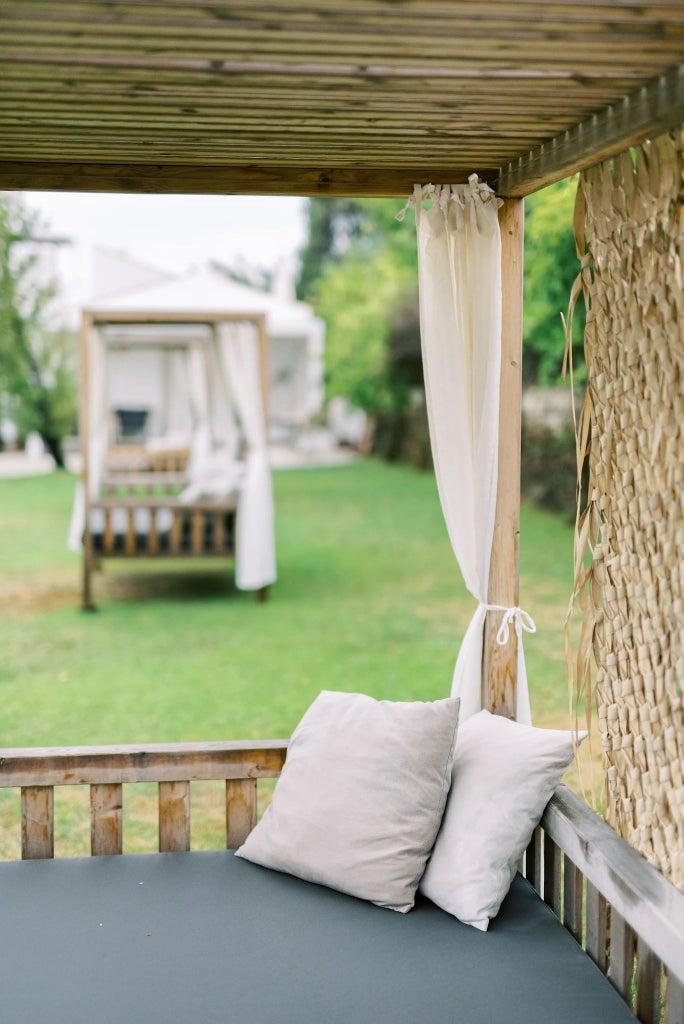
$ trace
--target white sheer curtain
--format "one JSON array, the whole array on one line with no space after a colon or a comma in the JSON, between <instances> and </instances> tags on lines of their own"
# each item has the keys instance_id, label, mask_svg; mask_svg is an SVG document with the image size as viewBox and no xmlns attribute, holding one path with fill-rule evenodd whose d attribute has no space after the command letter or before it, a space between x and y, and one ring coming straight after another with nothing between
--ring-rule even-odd
<instances>
[{"instance_id":1,"label":"white sheer curtain","mask_svg":"<svg viewBox=\"0 0 684 1024\"><path fill-rule=\"evenodd\" d=\"M472 176L467 185L416 186L409 205L415 206L418 244L421 339L430 435L438 489L451 544L468 589L479 603L464 637L454 671L452 694L460 697L462 719L480 710L484 627L488 605L488 585L496 500L498 449L501 319L501 240L498 219L500 202L490 188ZM531 721L521 638L522 630L534 628L530 619L519 609L506 610L506 630L500 630L499 642L508 641L507 623L512 623L518 635L517 719L522 722ZM431 208L423 209L424 200L432 200Z\"/></svg>"},{"instance_id":2,"label":"white sheer curtain","mask_svg":"<svg viewBox=\"0 0 684 1024\"><path fill-rule=\"evenodd\" d=\"M187 388L193 425L192 443L188 469L189 483L180 495L180 500L187 504L202 498L225 498L238 492L241 488L244 467L238 458L239 437L235 414L235 402L226 380L215 336L213 334L205 343L185 353L188 370Z\"/></svg>"},{"instance_id":3,"label":"white sheer curtain","mask_svg":"<svg viewBox=\"0 0 684 1024\"><path fill-rule=\"evenodd\" d=\"M188 474L191 484L201 482L207 475L209 468L212 444L209 405L207 366L204 346L195 342L188 348L187 357L188 389L192 420L192 438L188 469Z\"/></svg>"},{"instance_id":4,"label":"white sheer curtain","mask_svg":"<svg viewBox=\"0 0 684 1024\"><path fill-rule=\"evenodd\" d=\"M215 332L207 352L208 364L210 376L209 398L210 402L210 418L212 434L220 448L220 458L218 462L218 472L223 474L226 479L233 479L239 456L240 440L235 401L230 383L226 378L223 368L218 339Z\"/></svg>"},{"instance_id":5,"label":"white sheer curtain","mask_svg":"<svg viewBox=\"0 0 684 1024\"><path fill-rule=\"evenodd\" d=\"M81 449L85 456L87 450L88 494L90 500L96 499L100 493L109 438L109 406L107 392L107 355L105 342L100 332L92 327L86 340L87 354L88 438L83 434L85 424L81 424ZM82 482L76 486L68 534L68 547L74 551L81 551L85 521L85 497Z\"/></svg>"},{"instance_id":6,"label":"white sheer curtain","mask_svg":"<svg viewBox=\"0 0 684 1024\"><path fill-rule=\"evenodd\" d=\"M245 471L239 500L236 533L236 584L240 589L249 590L258 589L274 582L276 578L274 523L274 509L264 412L259 373L258 340L253 324L220 323L217 330L217 342L222 365L245 435L247 447Z\"/></svg>"}]
</instances>

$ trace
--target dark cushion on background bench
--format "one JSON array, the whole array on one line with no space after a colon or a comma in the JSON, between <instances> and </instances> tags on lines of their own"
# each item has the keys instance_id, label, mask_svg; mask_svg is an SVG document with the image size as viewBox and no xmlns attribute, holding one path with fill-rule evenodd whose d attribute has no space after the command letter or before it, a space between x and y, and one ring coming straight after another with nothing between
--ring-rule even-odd
<instances>
[{"instance_id":1,"label":"dark cushion on background bench","mask_svg":"<svg viewBox=\"0 0 684 1024\"><path fill-rule=\"evenodd\" d=\"M616 1024L635 1020L613 989L526 882L520 876L487 934L467 927L423 899L406 916L235 858L231 852L137 855L0 864L0 1017L3 1024L49 1021L53 1024L284 1024L554 1024Z\"/></svg>"}]
</instances>

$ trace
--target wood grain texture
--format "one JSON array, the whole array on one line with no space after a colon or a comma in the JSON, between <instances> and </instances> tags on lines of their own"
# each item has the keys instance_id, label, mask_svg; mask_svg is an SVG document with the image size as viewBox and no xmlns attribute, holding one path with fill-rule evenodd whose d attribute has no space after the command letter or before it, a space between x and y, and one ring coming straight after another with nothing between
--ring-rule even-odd
<instances>
[{"instance_id":1,"label":"wood grain texture","mask_svg":"<svg viewBox=\"0 0 684 1024\"><path fill-rule=\"evenodd\" d=\"M602 972L606 974L608 963L607 935L608 915L608 907L606 899L591 882L587 882L586 889L586 950Z\"/></svg>"},{"instance_id":2,"label":"wood grain texture","mask_svg":"<svg viewBox=\"0 0 684 1024\"><path fill-rule=\"evenodd\" d=\"M618 911L611 907L610 922L610 962L608 976L610 981L628 1005L632 1007L632 990L634 971L635 941L635 935L633 930Z\"/></svg>"},{"instance_id":3,"label":"wood grain texture","mask_svg":"<svg viewBox=\"0 0 684 1024\"><path fill-rule=\"evenodd\" d=\"M587 879L601 892L611 906L611 965L614 961L613 940L622 920L636 932L677 979L684 980L684 896L642 857L618 836L616 832L564 786L557 789L542 818L543 830L565 851Z\"/></svg>"},{"instance_id":4,"label":"wood grain texture","mask_svg":"<svg viewBox=\"0 0 684 1024\"><path fill-rule=\"evenodd\" d=\"M245 840L256 824L257 816L257 779L226 780L226 849L237 849Z\"/></svg>"},{"instance_id":5,"label":"wood grain texture","mask_svg":"<svg viewBox=\"0 0 684 1024\"><path fill-rule=\"evenodd\" d=\"M563 910L562 921L564 925L577 941L581 943L583 926L582 914L583 906L583 875L566 853L563 859Z\"/></svg>"},{"instance_id":6,"label":"wood grain texture","mask_svg":"<svg viewBox=\"0 0 684 1024\"><path fill-rule=\"evenodd\" d=\"M562 854L558 845L545 832L544 837L544 864L543 899L560 920L562 911Z\"/></svg>"},{"instance_id":7,"label":"wood grain texture","mask_svg":"<svg viewBox=\"0 0 684 1024\"><path fill-rule=\"evenodd\" d=\"M640 133L660 131L678 117L679 102L662 82L670 82L684 51L684 20L680 3L635 4L628 0L607 4L500 0L493 4L426 2L332 4L326 0L264 0L258 4L185 4L82 2L51 4L43 0L5 0L0 10L0 153L0 188L328 195L404 195L415 182L462 181L473 171L488 181L498 178L506 195L522 195L613 147L623 148Z\"/></svg>"},{"instance_id":8,"label":"wood grain texture","mask_svg":"<svg viewBox=\"0 0 684 1024\"><path fill-rule=\"evenodd\" d=\"M188 781L168 781L159 783L158 790L159 822L159 852L184 852L190 850L190 785Z\"/></svg>"},{"instance_id":9,"label":"wood grain texture","mask_svg":"<svg viewBox=\"0 0 684 1024\"><path fill-rule=\"evenodd\" d=\"M510 196L524 196L610 157L618 154L637 143L679 126L684 120L684 63L679 65L640 88L638 92L605 109L507 165L493 186L500 194Z\"/></svg>"},{"instance_id":10,"label":"wood grain texture","mask_svg":"<svg viewBox=\"0 0 684 1024\"><path fill-rule=\"evenodd\" d=\"M661 963L642 939L638 937L637 942L636 965L636 1016L642 1024L660 1024L661 1016Z\"/></svg>"},{"instance_id":11,"label":"wood grain texture","mask_svg":"<svg viewBox=\"0 0 684 1024\"><path fill-rule=\"evenodd\" d=\"M23 159L10 160L0 159L0 189L71 190L90 192L112 192L188 194L321 195L360 197L367 196L400 198L411 194L415 183L431 179L459 184L467 181L468 172L456 165L438 167L433 160L418 166L410 165L403 170L392 166L357 168L345 166L284 164L273 166L267 164L235 165L234 159L219 165L186 164L178 161L150 163L148 158L139 160L99 162L94 156L67 161L53 153L49 160ZM473 167L485 181L496 176L496 168L479 159Z\"/></svg>"},{"instance_id":12,"label":"wood grain texture","mask_svg":"<svg viewBox=\"0 0 684 1024\"><path fill-rule=\"evenodd\" d=\"M112 783L276 777L284 764L287 740L264 741L164 744L93 747L0 749L0 788Z\"/></svg>"},{"instance_id":13,"label":"wood grain texture","mask_svg":"<svg viewBox=\"0 0 684 1024\"><path fill-rule=\"evenodd\" d=\"M501 384L500 392L497 497L489 581L489 603L508 607L517 606L519 601L520 461L520 438L522 383L522 305L524 206L522 200L507 200L499 211L501 235L502 291ZM508 643L503 647L496 642L496 635L502 620L502 613L489 611L485 623L483 669L483 707L513 720L516 714L517 641L515 630L511 628Z\"/></svg>"},{"instance_id":14,"label":"wood grain texture","mask_svg":"<svg viewBox=\"0 0 684 1024\"><path fill-rule=\"evenodd\" d=\"M21 790L21 817L22 859L51 859L54 855L54 792L51 785L42 785L24 786Z\"/></svg>"},{"instance_id":15,"label":"wood grain texture","mask_svg":"<svg viewBox=\"0 0 684 1024\"><path fill-rule=\"evenodd\" d=\"M108 784L92 785L90 789L91 824L91 852L93 856L122 854L123 848L123 790L121 784Z\"/></svg>"}]
</instances>

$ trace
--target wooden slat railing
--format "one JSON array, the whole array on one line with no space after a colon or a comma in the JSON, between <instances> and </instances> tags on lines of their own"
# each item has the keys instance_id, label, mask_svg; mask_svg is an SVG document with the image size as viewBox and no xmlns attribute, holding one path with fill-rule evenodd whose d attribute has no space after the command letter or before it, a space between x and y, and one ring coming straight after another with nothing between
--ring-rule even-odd
<instances>
[{"instance_id":1,"label":"wooden slat railing","mask_svg":"<svg viewBox=\"0 0 684 1024\"><path fill-rule=\"evenodd\" d=\"M226 786L226 847L239 846L256 822L257 780L279 776L286 755L287 741L250 741L161 745L25 749L0 749L0 788L21 788L22 858L27 859L53 858L54 854L54 787L89 784L90 788L91 838L91 855L121 854L123 849L123 785L155 781L158 785L159 850L163 852L190 850L190 795L192 781L223 780Z\"/></svg>"},{"instance_id":2,"label":"wooden slat railing","mask_svg":"<svg viewBox=\"0 0 684 1024\"><path fill-rule=\"evenodd\" d=\"M684 1024L684 896L576 796L561 785L550 802L526 854L525 874L541 896L607 977L643 1024Z\"/></svg>"},{"instance_id":3,"label":"wooden slat railing","mask_svg":"<svg viewBox=\"0 0 684 1024\"><path fill-rule=\"evenodd\" d=\"M107 455L106 477L115 477L121 480L144 474L186 474L189 458L189 448L181 448L151 450L143 445L119 445L110 449Z\"/></svg>"},{"instance_id":4,"label":"wooden slat railing","mask_svg":"<svg viewBox=\"0 0 684 1024\"><path fill-rule=\"evenodd\" d=\"M175 496L147 494L125 494L104 497L90 503L90 511L100 510L105 524L96 544L96 552L99 557L153 557L162 555L183 556L231 556L235 553L233 539L226 527L226 518L235 517L238 502L235 498L203 500L185 504ZM168 536L166 546L162 546L157 516L161 513L171 520L165 532ZM148 513L149 528L143 533L136 528L136 514L142 510ZM126 518L122 543L121 535L114 532L113 521L115 515Z\"/></svg>"},{"instance_id":5,"label":"wooden slat railing","mask_svg":"<svg viewBox=\"0 0 684 1024\"><path fill-rule=\"evenodd\" d=\"M179 493L189 482L189 477L186 473L166 472L151 473L140 472L121 474L106 474L102 482L102 494L106 497L130 495L138 494L151 496L155 494L172 496Z\"/></svg>"}]
</instances>

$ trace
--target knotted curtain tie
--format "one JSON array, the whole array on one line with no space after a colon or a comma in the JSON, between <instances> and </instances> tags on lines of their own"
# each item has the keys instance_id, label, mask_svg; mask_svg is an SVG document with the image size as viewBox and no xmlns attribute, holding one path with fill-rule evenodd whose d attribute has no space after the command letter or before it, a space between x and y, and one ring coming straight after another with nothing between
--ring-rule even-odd
<instances>
[{"instance_id":1,"label":"knotted curtain tie","mask_svg":"<svg viewBox=\"0 0 684 1024\"><path fill-rule=\"evenodd\" d=\"M517 606L509 607L492 604L481 603L481 607L487 611L499 611L504 613L502 621L496 635L497 645L504 646L508 643L510 635L510 626L513 622L518 639L522 638L523 631L530 633L536 633L536 625L528 612Z\"/></svg>"}]
</instances>

